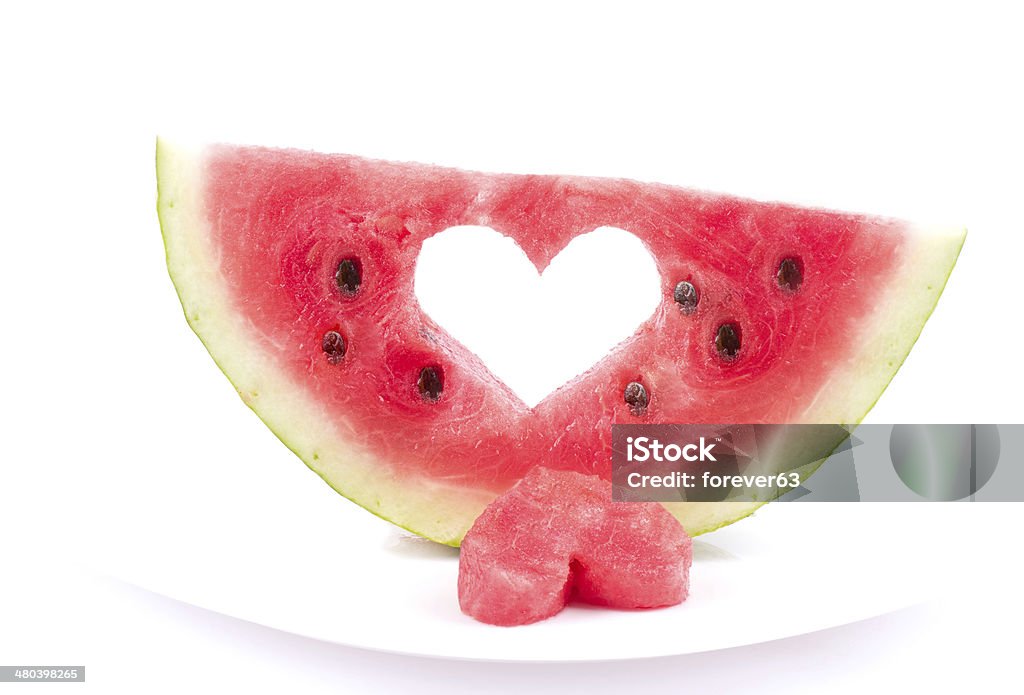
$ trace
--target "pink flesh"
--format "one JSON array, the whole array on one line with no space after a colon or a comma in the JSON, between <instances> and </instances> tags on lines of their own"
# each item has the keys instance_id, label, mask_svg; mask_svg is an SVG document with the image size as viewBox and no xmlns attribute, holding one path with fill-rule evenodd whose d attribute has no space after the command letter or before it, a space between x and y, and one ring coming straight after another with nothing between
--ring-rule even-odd
<instances>
[{"instance_id":1,"label":"pink flesh","mask_svg":"<svg viewBox=\"0 0 1024 695\"><path fill-rule=\"evenodd\" d=\"M226 284L269 359L288 373L337 419L339 433L365 438L365 447L398 478L406 471L498 493L510 487L536 463L610 477L610 425L614 423L797 422L834 367L848 357L863 316L872 308L872 287L881 285L900 258L903 227L894 221L762 203L625 180L488 174L292 151L215 147L207 152L205 201ZM593 369L556 391L531 411L466 349L420 311L413 290L414 266L424 239L454 225L485 225L513 238L541 270L575 236L605 225L623 228L642 239L653 256L662 279L663 300L651 318ZM723 362L713 345L717 327L727 320L739 324L743 346L736 361ZM356 256L362 264L363 284L356 297L344 297L333 280L339 261ZM437 403L424 402L415 388L420 369L431 364L444 369L444 393ZM782 258L798 256L804 267L803 287L795 294L779 290L775 275ZM677 281L690 280L701 294L697 312L685 316L671 298ZM623 389L631 381L643 382L652 398L646 413L638 418L623 401ZM340 364L330 365L321 349L322 335L331 329L342 332L349 350ZM614 268L608 268L609 282L619 281Z\"/></svg>"},{"instance_id":2,"label":"pink flesh","mask_svg":"<svg viewBox=\"0 0 1024 695\"><path fill-rule=\"evenodd\" d=\"M536 467L522 481L487 507L461 542L458 597L463 612L483 622L505 626L531 623L555 615L573 595L584 602L626 609L662 607L682 602L688 594L688 576L692 558L692 543L677 520L657 503L612 503L610 484L597 477Z\"/></svg>"}]
</instances>

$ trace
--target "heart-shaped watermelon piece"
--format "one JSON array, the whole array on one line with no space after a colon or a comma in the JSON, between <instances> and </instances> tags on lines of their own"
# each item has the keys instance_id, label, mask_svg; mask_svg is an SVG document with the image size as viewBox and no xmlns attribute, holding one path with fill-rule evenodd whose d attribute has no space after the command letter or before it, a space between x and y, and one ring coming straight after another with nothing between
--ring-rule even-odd
<instances>
[{"instance_id":1,"label":"heart-shaped watermelon piece","mask_svg":"<svg viewBox=\"0 0 1024 695\"><path fill-rule=\"evenodd\" d=\"M613 502L611 484L596 476L536 466L516 485L486 508L462 540L458 589L462 612L486 623L503 626L524 625L554 616L573 598L582 602L621 609L645 609L675 605L687 599L693 543L675 518L661 504Z\"/></svg>"}]
</instances>

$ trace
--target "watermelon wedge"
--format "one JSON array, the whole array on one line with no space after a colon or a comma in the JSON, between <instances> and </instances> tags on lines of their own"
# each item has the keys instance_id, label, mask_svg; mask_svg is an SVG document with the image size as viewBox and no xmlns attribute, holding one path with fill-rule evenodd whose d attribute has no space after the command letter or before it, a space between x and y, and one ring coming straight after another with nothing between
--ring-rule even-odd
<instances>
[{"instance_id":1,"label":"watermelon wedge","mask_svg":"<svg viewBox=\"0 0 1024 695\"><path fill-rule=\"evenodd\" d=\"M610 478L611 423L859 423L907 356L938 299L963 243L963 229L924 229L896 220L759 202L628 180L490 174L297 151L219 145L196 148L157 142L158 207L170 273L189 323L245 402L307 464L337 491L381 517L438 542L456 545L488 503L515 484L535 464ZM458 224L488 226L514 239L540 270L575 236L605 225L627 229L647 245L662 279L663 300L652 316L603 360L530 409L472 354L420 310L413 291L414 266L424 239ZM753 512L755 503L692 503L668 505L691 535L709 531Z\"/></svg>"}]
</instances>

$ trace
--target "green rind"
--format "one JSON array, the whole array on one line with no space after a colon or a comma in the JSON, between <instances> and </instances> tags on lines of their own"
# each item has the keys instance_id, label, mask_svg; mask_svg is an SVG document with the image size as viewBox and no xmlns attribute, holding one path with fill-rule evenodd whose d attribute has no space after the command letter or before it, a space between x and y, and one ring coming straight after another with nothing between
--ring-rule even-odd
<instances>
[{"instance_id":1,"label":"green rind","mask_svg":"<svg viewBox=\"0 0 1024 695\"><path fill-rule=\"evenodd\" d=\"M938 286L934 301L922 319L918 329L911 340L902 360L896 365L888 379L882 387L877 396L860 418L854 424L859 424L879 400L893 380L922 334L925 326L938 305L938 301L947 285L966 240L967 231L966 227L961 227L959 237L952 254L952 261Z\"/></svg>"},{"instance_id":2,"label":"green rind","mask_svg":"<svg viewBox=\"0 0 1024 695\"><path fill-rule=\"evenodd\" d=\"M230 342L237 337L238 346L244 345L240 336L231 336L230 315L225 309L226 299L209 296L217 294L216 273L206 282L190 282L193 270L187 263L211 266L197 271L209 274L214 265L204 255L202 233L177 223L182 211L173 212L176 200L168 189L196 187L201 183L201 173L176 171L173 160L199 165L199 154L189 157L185 148L175 148L158 138L156 157L158 197L157 206L168 269L187 321L212 358L248 406L286 446L335 491L374 514L409 531L447 545L456 546L488 499L486 493L460 488L455 492L428 479L404 480L399 485L371 472L374 467L372 452L356 452L336 433L324 437L340 441L339 450L329 463L320 458L309 441L301 442L304 428L291 428L295 436L289 435L283 420L306 422L298 413L274 416L275 406L260 400L259 389L247 389L245 356L232 354ZM928 265L922 273L904 271L899 280L909 284L939 272L925 290L917 290L916 313L894 303L900 288L888 290L889 305L875 313L883 319L891 319L887 311L900 319L896 325L910 329L900 336L888 322L874 327L875 332L890 336L896 346L888 346L888 362L884 370L858 352L855 358L870 367L838 374L835 390L844 393L843 382L864 393L859 377L871 377L874 383L869 386L870 400L862 396L862 405L853 411L839 407L809 408L803 421L814 422L859 423L882 394L917 341L950 276L964 241L966 229L956 234L936 234L937 242L921 242L921 251L908 253L904 263L910 265L918 258L941 252L934 268ZM665 504L693 536L709 532L749 516L765 502L717 502L711 503ZM216 345L201 317L189 305L209 299L215 316L219 310L228 336ZM275 391L297 402L297 411L310 406L302 401L302 387L269 377ZM359 490L358 479L362 475L371 480L374 490ZM431 511L440 507L447 509L443 519ZM224 363L238 357L241 369ZM381 505L384 496L392 501L387 509ZM868 327L863 334L868 338L876 337ZM201 214L192 226L203 225ZM174 249L191 245L193 249Z\"/></svg>"}]
</instances>

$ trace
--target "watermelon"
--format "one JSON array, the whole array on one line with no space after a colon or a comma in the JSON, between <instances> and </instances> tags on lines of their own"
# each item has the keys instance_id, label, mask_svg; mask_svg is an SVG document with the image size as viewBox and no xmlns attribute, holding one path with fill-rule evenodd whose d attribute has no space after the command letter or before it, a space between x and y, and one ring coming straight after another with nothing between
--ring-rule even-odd
<instances>
[{"instance_id":1,"label":"watermelon","mask_svg":"<svg viewBox=\"0 0 1024 695\"><path fill-rule=\"evenodd\" d=\"M622 609L654 608L678 604L687 598L693 543L676 519L659 503L612 503L611 484L597 476L536 466L520 482L486 508L466 534L461 545L458 590L461 611L485 623L508 626L531 623L557 614L571 598L588 603Z\"/></svg>"},{"instance_id":2,"label":"watermelon","mask_svg":"<svg viewBox=\"0 0 1024 695\"><path fill-rule=\"evenodd\" d=\"M537 464L609 478L612 423L859 423L906 357L937 301L965 238L963 229L923 228L902 221L749 200L636 181L570 176L492 174L309 152L223 145L193 147L157 142L158 206L169 271L189 323L245 402L289 448L338 492L383 518L430 539L456 546L482 510ZM606 225L628 230L646 244L660 275L663 297L654 314L596 365L531 408L420 309L413 290L414 269L423 241L448 228L463 225L486 226L512 238L541 271L573 237ZM669 504L689 534L704 533L753 512L756 502ZM610 270L609 282L629 282Z\"/></svg>"}]
</instances>

